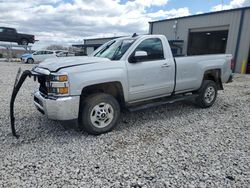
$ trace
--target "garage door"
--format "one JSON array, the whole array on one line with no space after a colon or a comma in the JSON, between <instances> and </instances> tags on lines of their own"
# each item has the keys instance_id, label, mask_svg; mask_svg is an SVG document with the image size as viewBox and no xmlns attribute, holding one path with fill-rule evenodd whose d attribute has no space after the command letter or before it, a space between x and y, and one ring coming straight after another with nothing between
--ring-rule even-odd
<instances>
[{"instance_id":1,"label":"garage door","mask_svg":"<svg viewBox=\"0 0 250 188\"><path fill-rule=\"evenodd\" d=\"M246 73L249 74L250 74L250 50L249 48L249 53L247 65Z\"/></svg>"},{"instance_id":2,"label":"garage door","mask_svg":"<svg viewBox=\"0 0 250 188\"><path fill-rule=\"evenodd\" d=\"M226 49L227 42L228 36L228 30L218 30L214 31L210 30L204 31L192 31L192 29L189 33L188 46L187 54L190 55L195 55L214 54L218 54L225 53Z\"/></svg>"}]
</instances>

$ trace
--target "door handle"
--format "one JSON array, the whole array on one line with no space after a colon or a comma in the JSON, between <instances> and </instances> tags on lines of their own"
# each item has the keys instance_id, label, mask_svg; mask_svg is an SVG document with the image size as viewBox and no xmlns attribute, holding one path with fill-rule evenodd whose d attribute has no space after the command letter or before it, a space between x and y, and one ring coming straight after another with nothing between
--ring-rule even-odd
<instances>
[{"instance_id":1,"label":"door handle","mask_svg":"<svg viewBox=\"0 0 250 188\"><path fill-rule=\"evenodd\" d=\"M171 66L170 65L166 63L165 63L161 65L162 68L167 67Z\"/></svg>"}]
</instances>

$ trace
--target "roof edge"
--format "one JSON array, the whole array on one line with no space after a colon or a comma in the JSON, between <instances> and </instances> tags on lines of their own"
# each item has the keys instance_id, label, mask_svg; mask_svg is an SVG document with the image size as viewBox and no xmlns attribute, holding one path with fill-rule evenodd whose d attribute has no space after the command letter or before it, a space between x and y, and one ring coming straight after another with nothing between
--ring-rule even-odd
<instances>
[{"instance_id":1,"label":"roof edge","mask_svg":"<svg viewBox=\"0 0 250 188\"><path fill-rule=\"evenodd\" d=\"M159 20L155 21L152 21L148 22L149 24L154 23L168 21L179 19L189 18L193 17L204 16L208 15L217 14L223 13L236 11L250 9L250 6L246 6L246 7L237 8L233 9L229 9L220 11L209 12L201 14L196 14L187 16L179 17L172 18Z\"/></svg>"},{"instance_id":2,"label":"roof edge","mask_svg":"<svg viewBox=\"0 0 250 188\"><path fill-rule=\"evenodd\" d=\"M105 37L101 38L103 37L93 38L85 38L82 40L86 41L91 40L95 40L108 39L114 39L119 38L124 36L115 36L113 37Z\"/></svg>"}]
</instances>

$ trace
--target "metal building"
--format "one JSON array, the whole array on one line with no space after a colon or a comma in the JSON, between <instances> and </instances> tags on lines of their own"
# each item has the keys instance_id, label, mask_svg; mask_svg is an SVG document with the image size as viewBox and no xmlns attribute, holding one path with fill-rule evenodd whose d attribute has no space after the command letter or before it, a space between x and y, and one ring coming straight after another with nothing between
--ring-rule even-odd
<instances>
[{"instance_id":1,"label":"metal building","mask_svg":"<svg viewBox=\"0 0 250 188\"><path fill-rule=\"evenodd\" d=\"M183 55L196 55L220 53L229 53L233 55L236 63L235 68L235 72L250 73L250 7L241 8L221 11L189 16L164 20L149 22L149 34L163 34L170 40L178 40L183 41L181 48Z\"/></svg>"},{"instance_id":2,"label":"metal building","mask_svg":"<svg viewBox=\"0 0 250 188\"><path fill-rule=\"evenodd\" d=\"M100 38L84 39L84 40L83 44L77 44L71 45L74 47L80 48L82 49L82 53L85 55L90 55L92 52L103 44L118 37L109 37L105 38Z\"/></svg>"}]
</instances>

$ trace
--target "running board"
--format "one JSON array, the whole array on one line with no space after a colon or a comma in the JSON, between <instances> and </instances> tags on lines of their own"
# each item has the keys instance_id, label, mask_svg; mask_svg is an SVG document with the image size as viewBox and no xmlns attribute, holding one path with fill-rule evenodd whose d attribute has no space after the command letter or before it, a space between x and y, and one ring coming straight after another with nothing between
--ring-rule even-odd
<instances>
[{"instance_id":1,"label":"running board","mask_svg":"<svg viewBox=\"0 0 250 188\"><path fill-rule=\"evenodd\" d=\"M131 113L132 112L142 110L149 108L155 107L167 104L171 104L177 102L185 100L189 100L194 99L199 96L196 94L192 94L194 95L178 95L171 97L168 98L163 101L159 101L145 104L136 106L137 105L131 106L129 106L128 109Z\"/></svg>"}]
</instances>

